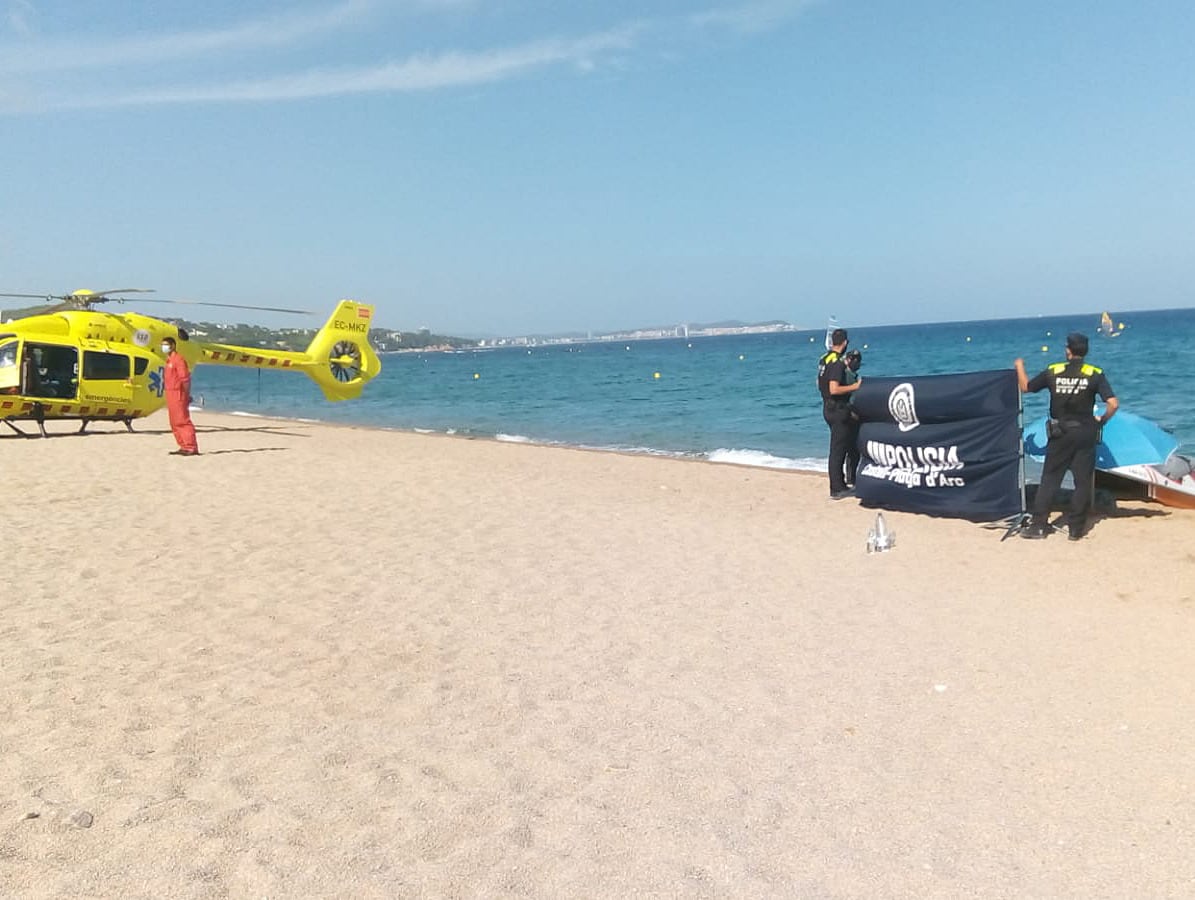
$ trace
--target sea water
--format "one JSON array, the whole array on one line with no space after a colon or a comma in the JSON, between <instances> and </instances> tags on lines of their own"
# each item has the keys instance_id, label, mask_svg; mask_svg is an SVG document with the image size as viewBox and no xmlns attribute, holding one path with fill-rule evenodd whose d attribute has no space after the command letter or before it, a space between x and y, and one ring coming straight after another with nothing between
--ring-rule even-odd
<instances>
[{"instance_id":1,"label":"sea water","mask_svg":"<svg viewBox=\"0 0 1195 900\"><path fill-rule=\"evenodd\" d=\"M667 455L781 468L825 470L828 436L815 383L817 362L824 349L824 330L635 341L610 341L451 352L382 354L383 370L356 401L325 402L315 384L301 374L201 366L195 373L194 393L212 410L628 452ZM1098 336L1099 311L1074 315L895 326L842 325L850 330L851 347L863 351L862 376L912 376L1012 368L1014 358L1023 356L1030 376L1064 358L1065 334L1078 330L1090 336L1088 361L1104 369L1124 408L1155 421L1178 438L1181 452L1195 456L1195 403L1182 373L1195 357L1195 308L1114 314L1127 328L1115 339ZM1023 398L1026 424L1047 413L1048 393Z\"/></svg>"}]
</instances>

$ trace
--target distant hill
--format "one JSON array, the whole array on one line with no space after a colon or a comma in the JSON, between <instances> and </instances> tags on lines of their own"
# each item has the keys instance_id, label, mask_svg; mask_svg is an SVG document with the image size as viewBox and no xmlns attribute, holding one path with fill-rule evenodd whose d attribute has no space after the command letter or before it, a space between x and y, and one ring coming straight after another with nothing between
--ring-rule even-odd
<instances>
[{"instance_id":1,"label":"distant hill","mask_svg":"<svg viewBox=\"0 0 1195 900\"><path fill-rule=\"evenodd\" d=\"M53 308L48 304L42 304L38 306L13 309L10 309L0 306L0 323L8 321L46 313Z\"/></svg>"},{"instance_id":2,"label":"distant hill","mask_svg":"<svg viewBox=\"0 0 1195 900\"><path fill-rule=\"evenodd\" d=\"M195 338L203 341L250 346L269 346L287 350L301 351L307 348L318 329L273 329L244 324L231 325L204 322L194 323L184 320L168 319L186 330ZM466 348L476 346L477 341L467 338L424 331L400 331L376 327L369 330L369 340L376 349L383 352L432 348Z\"/></svg>"}]
</instances>

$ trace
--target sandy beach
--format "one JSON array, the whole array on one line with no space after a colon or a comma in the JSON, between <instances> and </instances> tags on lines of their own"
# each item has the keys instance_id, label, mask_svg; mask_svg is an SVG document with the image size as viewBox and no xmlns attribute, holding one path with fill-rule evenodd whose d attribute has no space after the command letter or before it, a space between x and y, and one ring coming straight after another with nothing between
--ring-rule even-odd
<instances>
[{"instance_id":1,"label":"sandy beach","mask_svg":"<svg viewBox=\"0 0 1195 900\"><path fill-rule=\"evenodd\" d=\"M6 519L0 654L0 897L1186 897L1195 893L1195 512L1122 501L1082 542L1001 540L1002 528L889 512L897 548L868 556L863 544L876 512L827 498L824 477L791 472L199 413L200 458L176 458L164 415L92 435L0 440Z\"/></svg>"}]
</instances>

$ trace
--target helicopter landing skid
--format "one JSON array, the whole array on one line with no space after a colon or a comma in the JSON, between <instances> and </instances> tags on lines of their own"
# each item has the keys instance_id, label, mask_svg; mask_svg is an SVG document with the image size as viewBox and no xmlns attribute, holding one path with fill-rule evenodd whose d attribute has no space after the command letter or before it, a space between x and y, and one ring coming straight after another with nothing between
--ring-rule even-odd
<instances>
[{"instance_id":1,"label":"helicopter landing skid","mask_svg":"<svg viewBox=\"0 0 1195 900\"><path fill-rule=\"evenodd\" d=\"M4 423L21 437L32 438L39 436L28 433L17 427L15 423L8 419L4 419ZM37 422L40 433L40 437L47 438L47 433L44 426L44 419Z\"/></svg>"},{"instance_id":2,"label":"helicopter landing skid","mask_svg":"<svg viewBox=\"0 0 1195 900\"><path fill-rule=\"evenodd\" d=\"M84 434L88 425L94 419L88 418L82 418L79 430L78 430L77 434ZM122 419L112 421L121 421L125 426L128 433L134 433L131 418L120 418Z\"/></svg>"},{"instance_id":3,"label":"helicopter landing skid","mask_svg":"<svg viewBox=\"0 0 1195 900\"><path fill-rule=\"evenodd\" d=\"M129 417L112 418L102 417L98 419L88 417L79 419L81 424L76 434L85 434L88 425L94 421L105 421L120 422L124 424L128 433L136 433L133 428L133 419ZM33 416L25 416L19 417L25 421L36 421L41 438L49 437L45 426L45 415L37 415L41 411L35 409ZM0 421L18 435L28 438L38 437L39 435L32 434L19 428L11 418L5 418ZM62 417L72 419L77 417Z\"/></svg>"}]
</instances>

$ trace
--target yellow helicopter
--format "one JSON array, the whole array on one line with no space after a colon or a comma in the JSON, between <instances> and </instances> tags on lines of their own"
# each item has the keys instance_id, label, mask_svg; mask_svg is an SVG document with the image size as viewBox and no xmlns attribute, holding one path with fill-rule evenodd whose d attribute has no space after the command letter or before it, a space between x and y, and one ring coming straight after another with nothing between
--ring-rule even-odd
<instances>
[{"instance_id":1,"label":"yellow helicopter","mask_svg":"<svg viewBox=\"0 0 1195 900\"><path fill-rule=\"evenodd\" d=\"M79 290L63 296L0 293L0 297L59 301L58 305L0 324L0 421L19 434L25 434L14 422L35 420L44 438L46 420L78 420L82 434L91 421L120 421L132 432L132 420L151 414L165 405L164 357L159 351L162 338L172 337L189 367L211 364L249 368L298 370L309 376L331 402L359 397L363 385L381 372L381 362L367 340L374 307L343 299L303 353L197 341L177 325L135 312L119 313L93 309L99 303L132 300L121 295L153 291L134 288L99 291ZM284 312L304 311L230 304L156 300L152 301Z\"/></svg>"}]
</instances>

